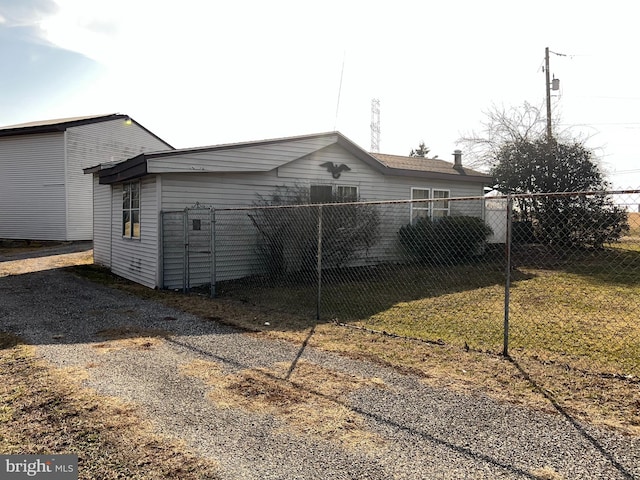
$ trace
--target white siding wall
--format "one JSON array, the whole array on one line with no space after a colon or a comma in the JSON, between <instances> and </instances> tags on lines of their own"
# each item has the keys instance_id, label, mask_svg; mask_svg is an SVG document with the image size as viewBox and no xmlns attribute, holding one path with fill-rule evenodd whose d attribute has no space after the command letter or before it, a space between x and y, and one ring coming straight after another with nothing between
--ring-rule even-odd
<instances>
[{"instance_id":1,"label":"white siding wall","mask_svg":"<svg viewBox=\"0 0 640 480\"><path fill-rule=\"evenodd\" d=\"M431 180L423 177L393 176L383 176L375 170L346 152L339 145L334 145L278 168L278 177L282 179L280 184L290 183L309 184L351 185L358 186L361 201L396 200L411 199L411 187L450 190L452 197L482 196L483 192L482 186L474 183L439 180ZM337 164L345 164L352 170L343 172L339 179L333 179L331 174L324 168L319 166L327 161ZM407 212L407 222L410 217Z\"/></svg>"},{"instance_id":2,"label":"white siding wall","mask_svg":"<svg viewBox=\"0 0 640 480\"><path fill-rule=\"evenodd\" d=\"M186 207L194 206L198 202L203 205L224 208L252 205L257 199L257 194L269 195L276 186L283 183L273 171L264 173L240 174L211 174L207 173L169 174L162 175L162 211L182 210ZM256 233L246 212L225 212L216 216L217 246L216 260L218 281L250 275L260 270L261 263L256 255ZM164 287L171 289L182 287L182 278L167 272Z\"/></svg>"},{"instance_id":3,"label":"white siding wall","mask_svg":"<svg viewBox=\"0 0 640 480\"><path fill-rule=\"evenodd\" d=\"M471 183L439 181L420 178L383 176L345 151L340 146L331 146L295 161L270 172L260 173L171 173L162 175L161 209L165 211L180 210L198 203L218 209L252 205L258 198L258 194L265 196L271 194L276 186L321 184L330 185L358 185L361 200L407 200L411 198L411 187L449 190L451 197L482 196L482 186ZM249 217L249 212L220 212L216 215L217 247L217 281L236 278L259 272L261 265L256 246L257 235ZM392 261L398 257L397 229L410 222L410 208L408 204L393 207L392 215L385 217L383 239L371 254L377 258ZM335 180L327 169L320 166L323 162L346 163L351 169ZM452 214L458 207L461 213L482 216L481 203L463 206L452 202ZM166 288L180 288L183 283L167 281Z\"/></svg>"},{"instance_id":4,"label":"white siding wall","mask_svg":"<svg viewBox=\"0 0 640 480\"><path fill-rule=\"evenodd\" d=\"M112 207L111 192L111 185L100 185L98 182L98 176L94 174L93 183L94 194L93 197L93 210L94 228L93 232L94 240L94 263L107 267L111 267L111 237L112 233L111 212Z\"/></svg>"},{"instance_id":5,"label":"white siding wall","mask_svg":"<svg viewBox=\"0 0 640 480\"><path fill-rule=\"evenodd\" d=\"M154 288L157 284L158 262L158 216L157 187L156 176L148 176L141 180L141 234L139 239L122 238L122 184L112 185L112 196L111 235L112 249L111 268L113 273L146 286Z\"/></svg>"},{"instance_id":6,"label":"white siding wall","mask_svg":"<svg viewBox=\"0 0 640 480\"><path fill-rule=\"evenodd\" d=\"M107 162L124 160L145 152L169 149L164 143L134 123L127 125L123 118L110 121L95 123L69 128L66 133L67 137L67 194L67 240L86 240L92 238L92 210L91 206L92 184L91 176L83 174L83 169L92 166Z\"/></svg>"},{"instance_id":7,"label":"white siding wall","mask_svg":"<svg viewBox=\"0 0 640 480\"><path fill-rule=\"evenodd\" d=\"M66 240L65 195L65 150L63 133L27 135L0 138L0 238L54 240Z\"/></svg>"},{"instance_id":8,"label":"white siding wall","mask_svg":"<svg viewBox=\"0 0 640 480\"><path fill-rule=\"evenodd\" d=\"M195 152L186 152L178 156L166 156L149 159L147 170L151 173L165 173L198 171L221 172L236 172L240 170L253 171L268 171L286 162L294 160L335 142L337 136L330 136L300 140L293 140L288 142L262 145L256 145L230 149Z\"/></svg>"}]
</instances>

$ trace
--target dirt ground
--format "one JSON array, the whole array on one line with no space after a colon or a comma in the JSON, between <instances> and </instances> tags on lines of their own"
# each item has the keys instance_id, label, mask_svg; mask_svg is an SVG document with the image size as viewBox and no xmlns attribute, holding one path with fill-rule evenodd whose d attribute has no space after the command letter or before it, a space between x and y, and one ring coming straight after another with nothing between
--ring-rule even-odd
<instances>
[{"instance_id":1,"label":"dirt ground","mask_svg":"<svg viewBox=\"0 0 640 480\"><path fill-rule=\"evenodd\" d=\"M310 347L306 342L283 341L234 329L211 318L197 316L80 278L59 268L68 263L91 261L91 251L65 245L60 248L0 255L0 329L17 335L34 345L38 356L101 395L116 398L131 405L152 424L157 434L181 441L193 453L219 463L223 478L369 478L373 479L454 478L572 478L640 478L640 439L585 425L549 406L548 413L493 399L485 395L434 387L422 378L374 363L340 356Z\"/></svg>"}]
</instances>

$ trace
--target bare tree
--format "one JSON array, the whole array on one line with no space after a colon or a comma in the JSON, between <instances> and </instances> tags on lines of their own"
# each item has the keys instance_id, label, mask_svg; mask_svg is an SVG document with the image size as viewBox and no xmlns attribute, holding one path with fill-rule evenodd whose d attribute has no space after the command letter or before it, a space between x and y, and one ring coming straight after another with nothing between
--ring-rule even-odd
<instances>
[{"instance_id":1,"label":"bare tree","mask_svg":"<svg viewBox=\"0 0 640 480\"><path fill-rule=\"evenodd\" d=\"M477 168L487 170L495 166L500 149L507 143L528 142L545 138L546 134L546 112L543 105L537 106L525 102L521 105L508 108L504 106L493 105L487 110L483 112L486 118L482 121L480 130L474 130L463 135L456 142L465 152L466 164L473 168ZM551 120L554 125L559 125L559 115L556 114ZM566 132L556 132L556 136L564 137Z\"/></svg>"}]
</instances>

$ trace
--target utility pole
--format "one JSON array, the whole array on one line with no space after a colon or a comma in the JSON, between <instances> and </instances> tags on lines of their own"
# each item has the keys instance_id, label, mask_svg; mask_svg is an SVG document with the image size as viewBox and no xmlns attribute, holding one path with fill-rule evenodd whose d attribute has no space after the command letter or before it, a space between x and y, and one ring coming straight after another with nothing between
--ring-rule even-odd
<instances>
[{"instance_id":1,"label":"utility pole","mask_svg":"<svg viewBox=\"0 0 640 480\"><path fill-rule=\"evenodd\" d=\"M552 126L551 103L551 90L555 91L559 90L559 84L560 80L555 78L551 79L550 77L549 56L550 52L548 46L545 49L545 81L546 99L547 121L547 139L550 143L552 139ZM557 55L566 56L563 54L559 54L552 52Z\"/></svg>"},{"instance_id":2,"label":"utility pole","mask_svg":"<svg viewBox=\"0 0 640 480\"><path fill-rule=\"evenodd\" d=\"M550 92L551 84L550 80L549 61L549 47L545 47L545 75L546 99L547 121L547 138L548 142L551 142L552 138L551 108L551 96Z\"/></svg>"}]
</instances>

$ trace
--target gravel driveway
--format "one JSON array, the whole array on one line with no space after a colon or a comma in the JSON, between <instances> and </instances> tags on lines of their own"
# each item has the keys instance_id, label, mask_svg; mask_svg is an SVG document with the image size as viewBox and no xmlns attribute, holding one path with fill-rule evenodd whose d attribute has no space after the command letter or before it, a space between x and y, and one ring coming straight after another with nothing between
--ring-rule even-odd
<instances>
[{"instance_id":1,"label":"gravel driveway","mask_svg":"<svg viewBox=\"0 0 640 480\"><path fill-rule=\"evenodd\" d=\"M15 333L37 346L38 353L58 367L77 367L88 372L87 385L106 395L117 396L137 404L161 434L182 439L195 452L219 462L224 479L509 479L532 478L561 479L640 479L640 439L584 426L561 414L546 414L476 396L427 387L417 378L375 365L241 332L87 281L59 269L0 277L0 329ZM357 387L322 397L356 420L364 440L360 445L317 435L289 424L294 417L215 400L216 382L242 372L283 372L281 377L302 365L319 367L337 377L357 380ZM171 331L171 336L142 343L106 340L96 332L123 329ZM219 373L213 380L187 372L206 364ZM0 265L12 259L0 256Z\"/></svg>"}]
</instances>

